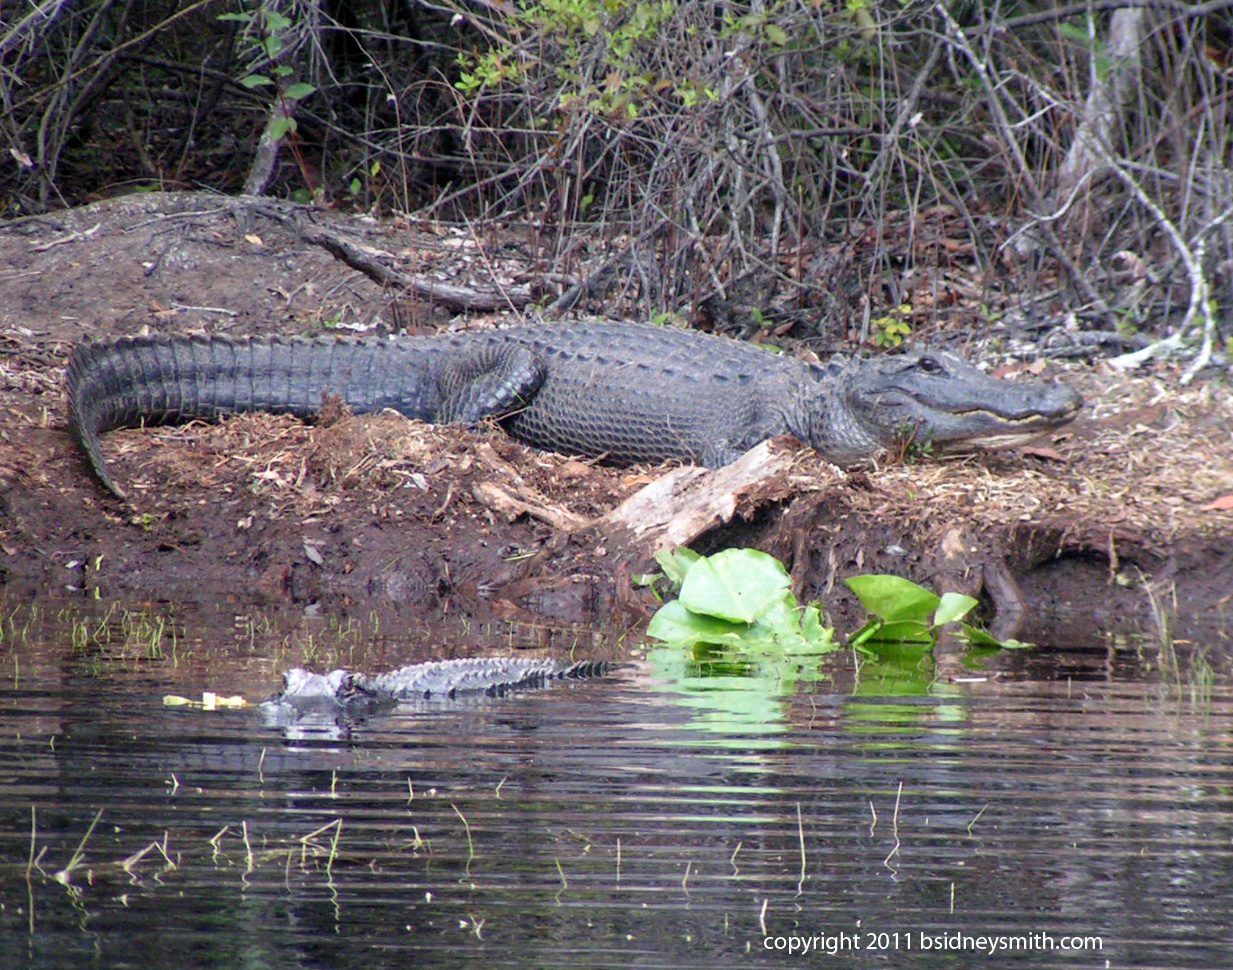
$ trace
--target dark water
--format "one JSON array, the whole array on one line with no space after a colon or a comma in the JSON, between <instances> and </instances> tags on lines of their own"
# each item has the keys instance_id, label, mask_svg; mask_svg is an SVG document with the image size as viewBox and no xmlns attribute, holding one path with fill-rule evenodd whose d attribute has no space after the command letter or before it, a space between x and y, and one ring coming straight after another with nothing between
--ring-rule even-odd
<instances>
[{"instance_id":1,"label":"dark water","mask_svg":"<svg viewBox=\"0 0 1233 970\"><path fill-rule=\"evenodd\" d=\"M161 607L69 607L0 603L0 967L460 967L977 966L1230 968L1233 957L1233 678L1199 643L1163 654L1149 642L1104 640L1087 651L994 658L997 672L958 668L959 682L933 682L929 662L912 657L856 664L847 653L818 662L701 662L682 651L660 649L610 679L472 703L413 708L338 732L297 737L263 725L252 710L214 712L163 706L163 694L268 693L283 668L310 660L387 668L441 649L439 642L387 618L279 617L224 606L172 613ZM536 634L492 629L465 631L504 653ZM576 655L626 649L601 636L575 639Z\"/></svg>"}]
</instances>

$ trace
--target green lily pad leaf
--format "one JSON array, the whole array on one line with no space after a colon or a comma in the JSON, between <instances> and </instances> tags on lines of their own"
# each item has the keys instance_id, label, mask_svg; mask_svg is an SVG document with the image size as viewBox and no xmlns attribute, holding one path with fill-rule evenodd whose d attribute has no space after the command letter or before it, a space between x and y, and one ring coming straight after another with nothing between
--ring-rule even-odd
<instances>
[{"instance_id":1,"label":"green lily pad leaf","mask_svg":"<svg viewBox=\"0 0 1233 970\"><path fill-rule=\"evenodd\" d=\"M693 564L702 558L699 554L685 547L681 547L674 550L657 552L654 557L669 581L673 586L679 589Z\"/></svg>"},{"instance_id":2,"label":"green lily pad leaf","mask_svg":"<svg viewBox=\"0 0 1233 970\"><path fill-rule=\"evenodd\" d=\"M941 599L928 590L908 580L896 576L879 574L850 577L846 583L860 599L868 612L889 622L907 620L925 623L941 603Z\"/></svg>"},{"instance_id":3,"label":"green lily pad leaf","mask_svg":"<svg viewBox=\"0 0 1233 970\"><path fill-rule=\"evenodd\" d=\"M730 644L738 643L749 633L749 624L730 622L710 616L700 615L689 610L677 600L666 604L657 611L648 625L647 635L668 642Z\"/></svg>"},{"instance_id":4,"label":"green lily pad leaf","mask_svg":"<svg viewBox=\"0 0 1233 970\"><path fill-rule=\"evenodd\" d=\"M784 566L774 558L764 553L749 549L727 549L698 561L691 566L681 588L679 602L692 612L735 622L751 623L790 594L790 578Z\"/></svg>"},{"instance_id":5,"label":"green lily pad leaf","mask_svg":"<svg viewBox=\"0 0 1233 970\"><path fill-rule=\"evenodd\" d=\"M969 645L987 647L1000 648L1001 642L997 639L979 627L964 623L961 627L961 634Z\"/></svg>"},{"instance_id":6,"label":"green lily pad leaf","mask_svg":"<svg viewBox=\"0 0 1233 970\"><path fill-rule=\"evenodd\" d=\"M991 647L1009 649L1033 649L1037 645L1011 638L1000 640L978 627L966 623L961 625L961 634L971 646Z\"/></svg>"},{"instance_id":7,"label":"green lily pad leaf","mask_svg":"<svg viewBox=\"0 0 1233 970\"><path fill-rule=\"evenodd\" d=\"M862 642L897 643L931 643L935 640L928 624L917 620L899 620L878 625Z\"/></svg>"},{"instance_id":8,"label":"green lily pad leaf","mask_svg":"<svg viewBox=\"0 0 1233 970\"><path fill-rule=\"evenodd\" d=\"M978 605L978 600L970 596L953 592L944 593L934 615L934 625L940 626L960 620Z\"/></svg>"},{"instance_id":9,"label":"green lily pad leaf","mask_svg":"<svg viewBox=\"0 0 1233 970\"><path fill-rule=\"evenodd\" d=\"M752 648L759 647L779 657L797 655L830 653L837 648L833 641L833 630L822 626L819 611L815 608L799 609L792 593L785 593L784 598L773 605L749 627L749 631L743 642Z\"/></svg>"},{"instance_id":10,"label":"green lily pad leaf","mask_svg":"<svg viewBox=\"0 0 1233 970\"><path fill-rule=\"evenodd\" d=\"M830 649L839 649L834 643L834 628L823 625L821 612L817 606L812 605L805 608L800 619L800 632L807 642L814 644L820 647L824 646Z\"/></svg>"}]
</instances>

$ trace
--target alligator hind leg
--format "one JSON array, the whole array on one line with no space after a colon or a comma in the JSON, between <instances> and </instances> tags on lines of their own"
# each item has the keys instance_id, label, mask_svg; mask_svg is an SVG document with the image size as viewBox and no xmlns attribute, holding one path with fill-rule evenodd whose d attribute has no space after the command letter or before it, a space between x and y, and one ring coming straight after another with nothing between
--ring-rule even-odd
<instances>
[{"instance_id":1,"label":"alligator hind leg","mask_svg":"<svg viewBox=\"0 0 1233 970\"><path fill-rule=\"evenodd\" d=\"M453 423L474 424L488 417L501 417L527 406L542 383L547 372L542 358L529 348L511 344L481 346L468 350L445 367L438 381L441 402L435 419L437 423Z\"/></svg>"}]
</instances>

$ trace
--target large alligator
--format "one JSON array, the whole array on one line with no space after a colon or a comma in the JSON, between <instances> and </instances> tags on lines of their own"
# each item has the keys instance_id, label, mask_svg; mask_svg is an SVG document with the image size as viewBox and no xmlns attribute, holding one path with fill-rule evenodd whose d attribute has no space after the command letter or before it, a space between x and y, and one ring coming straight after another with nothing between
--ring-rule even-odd
<instances>
[{"instance_id":1,"label":"large alligator","mask_svg":"<svg viewBox=\"0 0 1233 970\"><path fill-rule=\"evenodd\" d=\"M418 663L374 676L339 668L320 675L297 667L284 673L284 690L262 702L259 709L268 724L287 726L307 719L329 723L352 721L404 703L429 700L456 700L461 697L502 696L513 691L546 687L556 681L586 679L603 676L615 667L600 661L564 663L534 658L500 657L458 659Z\"/></svg>"},{"instance_id":2,"label":"large alligator","mask_svg":"<svg viewBox=\"0 0 1233 970\"><path fill-rule=\"evenodd\" d=\"M809 364L747 343L678 328L590 321L385 340L204 337L140 337L78 346L67 368L71 426L100 481L122 498L102 459L100 433L117 428L179 422L253 410L312 417L331 394L359 414L391 407L411 418L438 423L499 420L510 435L538 448L623 463L681 459L719 468L770 436L792 434L838 465L855 465L902 441L1002 448L1073 419L1082 400L1064 384L996 380L949 352L919 352Z\"/></svg>"}]
</instances>

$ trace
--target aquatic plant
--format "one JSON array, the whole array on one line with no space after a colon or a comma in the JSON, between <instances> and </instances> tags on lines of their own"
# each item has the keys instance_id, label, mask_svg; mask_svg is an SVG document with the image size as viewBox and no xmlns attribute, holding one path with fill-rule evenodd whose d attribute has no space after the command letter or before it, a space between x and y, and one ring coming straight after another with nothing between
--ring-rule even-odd
<instances>
[{"instance_id":1,"label":"aquatic plant","mask_svg":"<svg viewBox=\"0 0 1233 970\"><path fill-rule=\"evenodd\" d=\"M671 642L700 643L749 647L773 645L786 652L827 653L836 649L833 627L824 626L820 610L814 605L801 607L791 589L791 578L782 563L765 553L750 549L727 549L706 558L684 548L656 555L667 584L678 589L677 598L665 603L653 617L646 632L654 638Z\"/></svg>"},{"instance_id":2,"label":"aquatic plant","mask_svg":"<svg viewBox=\"0 0 1233 970\"><path fill-rule=\"evenodd\" d=\"M872 642L896 642L934 643L942 627L961 620L979 603L975 598L950 591L940 596L906 579L892 575L875 574L850 577L845 583L859 598L870 616L866 623L851 639L853 647Z\"/></svg>"},{"instance_id":3,"label":"aquatic plant","mask_svg":"<svg viewBox=\"0 0 1233 970\"><path fill-rule=\"evenodd\" d=\"M753 549L729 549L704 557L685 547L655 556L663 573L641 579L659 593L665 585L678 596L662 605L648 625L647 635L663 641L752 647L774 646L786 652L830 652L836 649L833 627L827 626L817 605L800 606L791 589L791 578L783 564L767 554ZM940 596L908 580L892 575L861 575L845 581L867 610L870 619L849 639L852 646L863 649L873 643L935 643L942 628L962 621L979 602L964 594L949 592ZM999 641L966 622L960 626L960 635L976 646L1023 646L1014 640Z\"/></svg>"}]
</instances>

